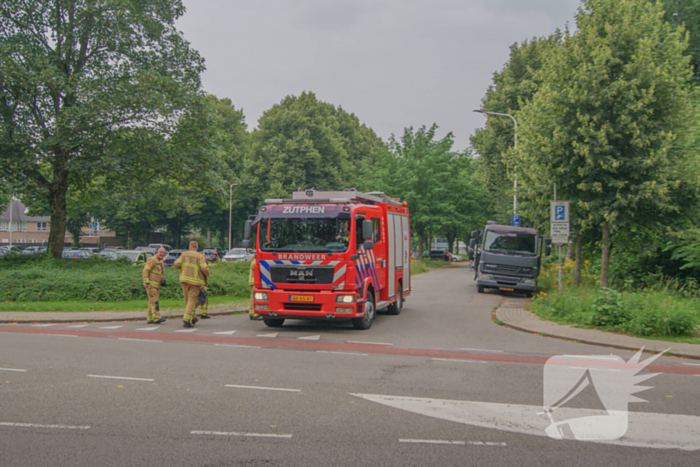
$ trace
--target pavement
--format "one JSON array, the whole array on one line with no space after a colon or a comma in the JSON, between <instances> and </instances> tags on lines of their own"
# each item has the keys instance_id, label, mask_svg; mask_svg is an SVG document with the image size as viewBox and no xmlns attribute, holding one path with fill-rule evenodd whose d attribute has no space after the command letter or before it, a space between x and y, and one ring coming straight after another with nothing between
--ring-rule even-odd
<instances>
[{"instance_id":1,"label":"pavement","mask_svg":"<svg viewBox=\"0 0 700 467\"><path fill-rule=\"evenodd\" d=\"M700 345L656 340L634 337L618 333L582 328L545 321L525 309L531 299L504 297L500 305L495 312L495 318L503 322L506 326L520 331L587 344L634 351L644 348L644 352L657 353L668 350L665 354L700 360Z\"/></svg>"},{"instance_id":2,"label":"pavement","mask_svg":"<svg viewBox=\"0 0 700 467\"><path fill-rule=\"evenodd\" d=\"M108 311L86 312L0 312L0 323L61 323L84 322L105 322L128 321L146 321L146 310L138 310L136 311ZM225 305L209 306L208 315L213 316L230 315L247 311L248 304L238 305ZM184 308L180 309L169 309L161 310L161 316L172 319L175 318L182 318L184 315Z\"/></svg>"},{"instance_id":3,"label":"pavement","mask_svg":"<svg viewBox=\"0 0 700 467\"><path fill-rule=\"evenodd\" d=\"M542 320L525 308L531 299L504 297L495 314L495 318L514 330L593 345L636 351L642 348L647 352L656 353L668 350L665 354L700 360L700 345L662 341L633 337L617 333L564 325ZM137 311L61 312L0 312L0 323L45 323L88 322L145 321L145 310ZM209 316L229 315L246 311L247 305L221 305L209 308ZM184 309L162 310L161 315L168 318L182 318Z\"/></svg>"}]
</instances>

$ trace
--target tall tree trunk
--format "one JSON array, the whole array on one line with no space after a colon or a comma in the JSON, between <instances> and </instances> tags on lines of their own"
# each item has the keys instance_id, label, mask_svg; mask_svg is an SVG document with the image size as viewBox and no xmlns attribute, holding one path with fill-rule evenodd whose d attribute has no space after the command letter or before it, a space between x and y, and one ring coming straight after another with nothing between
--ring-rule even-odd
<instances>
[{"instance_id":1,"label":"tall tree trunk","mask_svg":"<svg viewBox=\"0 0 700 467\"><path fill-rule=\"evenodd\" d=\"M568 261L567 262L572 259L573 248L574 244L573 239L570 238L570 239L567 245L567 249L566 254L565 261Z\"/></svg>"},{"instance_id":2,"label":"tall tree trunk","mask_svg":"<svg viewBox=\"0 0 700 467\"><path fill-rule=\"evenodd\" d=\"M207 248L211 248L212 238L212 232L210 228L207 228L207 238L206 242L207 244Z\"/></svg>"},{"instance_id":3,"label":"tall tree trunk","mask_svg":"<svg viewBox=\"0 0 700 467\"><path fill-rule=\"evenodd\" d=\"M575 242L575 263L574 280L574 284L576 287L580 287L581 273L581 266L582 260L581 256L582 250L582 239L581 235L577 235Z\"/></svg>"},{"instance_id":4,"label":"tall tree trunk","mask_svg":"<svg viewBox=\"0 0 700 467\"><path fill-rule=\"evenodd\" d=\"M68 174L61 166L54 167L54 179L51 185L48 196L48 201L50 209L50 227L48 243L48 248L54 258L61 259L65 240L67 209L66 196L68 184Z\"/></svg>"},{"instance_id":5,"label":"tall tree trunk","mask_svg":"<svg viewBox=\"0 0 700 467\"><path fill-rule=\"evenodd\" d=\"M424 235L420 230L418 233L418 247L419 259L421 259L422 261L424 248Z\"/></svg>"},{"instance_id":6,"label":"tall tree trunk","mask_svg":"<svg viewBox=\"0 0 700 467\"><path fill-rule=\"evenodd\" d=\"M609 271L609 266L611 246L610 239L610 227L607 222L602 225L602 258L601 265L600 284L600 288L604 288L608 287Z\"/></svg>"}]
</instances>

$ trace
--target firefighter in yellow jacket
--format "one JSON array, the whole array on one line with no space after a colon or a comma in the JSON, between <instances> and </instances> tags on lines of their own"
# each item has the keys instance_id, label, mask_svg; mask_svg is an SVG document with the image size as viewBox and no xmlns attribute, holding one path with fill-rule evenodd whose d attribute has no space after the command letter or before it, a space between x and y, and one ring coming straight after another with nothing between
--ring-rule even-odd
<instances>
[{"instance_id":1,"label":"firefighter in yellow jacket","mask_svg":"<svg viewBox=\"0 0 700 467\"><path fill-rule=\"evenodd\" d=\"M249 277L248 282L251 287L251 294L249 310L249 315L251 320L263 320L263 317L256 313L254 309L254 303L255 277L254 272L256 264L256 259L254 255L251 262L249 272Z\"/></svg>"},{"instance_id":2,"label":"firefighter in yellow jacket","mask_svg":"<svg viewBox=\"0 0 700 467\"><path fill-rule=\"evenodd\" d=\"M181 270L179 280L181 284L185 301L185 314L183 318L184 323L183 327L190 328L198 321L195 317L195 307L197 304L200 291L200 287L205 286L208 277L210 273L206 260L203 254L198 252L198 243L192 240L189 244L189 250L182 253L172 266Z\"/></svg>"},{"instance_id":3,"label":"firefighter in yellow jacket","mask_svg":"<svg viewBox=\"0 0 700 467\"><path fill-rule=\"evenodd\" d=\"M147 324L161 324L167 320L161 317L158 305L159 299L160 288L163 281L164 267L163 258L166 253L165 248L159 248L154 256L150 257L145 264L142 272L143 282L147 292L148 298Z\"/></svg>"}]
</instances>

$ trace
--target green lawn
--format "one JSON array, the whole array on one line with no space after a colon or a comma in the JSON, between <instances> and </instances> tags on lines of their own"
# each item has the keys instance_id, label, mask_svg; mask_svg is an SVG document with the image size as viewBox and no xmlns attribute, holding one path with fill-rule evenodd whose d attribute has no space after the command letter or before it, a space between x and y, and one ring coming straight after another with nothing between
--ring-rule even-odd
<instances>
[{"instance_id":1,"label":"green lawn","mask_svg":"<svg viewBox=\"0 0 700 467\"><path fill-rule=\"evenodd\" d=\"M0 311L35 312L81 312L104 311L123 311L146 310L148 301L145 299L138 300L111 302L60 301L32 302L6 302L0 303ZM250 297L228 296L217 296L209 298L209 307L220 305L243 305L248 303ZM160 301L160 307L162 311L170 309L184 309L184 299L164 299Z\"/></svg>"}]
</instances>

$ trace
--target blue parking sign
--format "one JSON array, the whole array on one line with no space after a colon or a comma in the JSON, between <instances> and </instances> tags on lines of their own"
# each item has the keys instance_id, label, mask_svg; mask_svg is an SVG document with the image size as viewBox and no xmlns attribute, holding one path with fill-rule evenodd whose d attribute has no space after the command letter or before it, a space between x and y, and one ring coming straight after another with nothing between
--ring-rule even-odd
<instances>
[{"instance_id":1,"label":"blue parking sign","mask_svg":"<svg viewBox=\"0 0 700 467\"><path fill-rule=\"evenodd\" d=\"M550 218L550 222L566 222L566 223L570 222L570 218L569 201L551 201Z\"/></svg>"},{"instance_id":2,"label":"blue parking sign","mask_svg":"<svg viewBox=\"0 0 700 467\"><path fill-rule=\"evenodd\" d=\"M563 205L556 205L555 208L555 220L558 221L565 221L566 219L566 213L565 206Z\"/></svg>"},{"instance_id":3,"label":"blue parking sign","mask_svg":"<svg viewBox=\"0 0 700 467\"><path fill-rule=\"evenodd\" d=\"M511 225L520 227L521 225L521 217L522 216L513 214L512 217Z\"/></svg>"}]
</instances>

